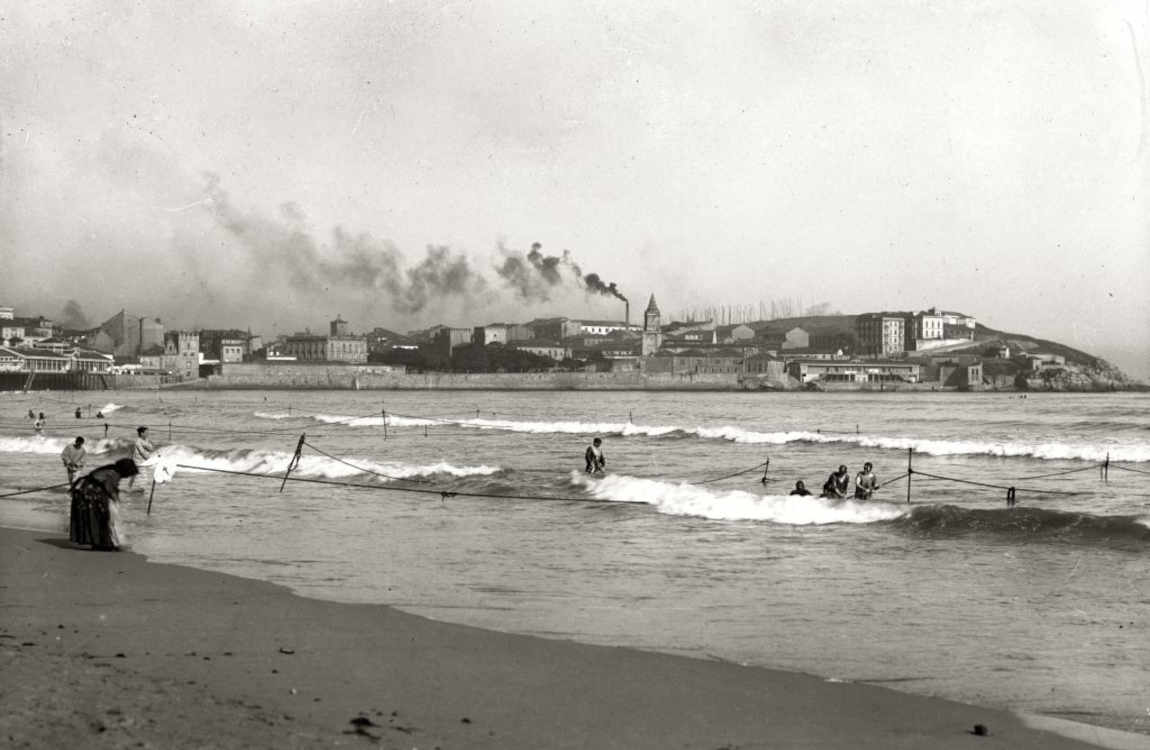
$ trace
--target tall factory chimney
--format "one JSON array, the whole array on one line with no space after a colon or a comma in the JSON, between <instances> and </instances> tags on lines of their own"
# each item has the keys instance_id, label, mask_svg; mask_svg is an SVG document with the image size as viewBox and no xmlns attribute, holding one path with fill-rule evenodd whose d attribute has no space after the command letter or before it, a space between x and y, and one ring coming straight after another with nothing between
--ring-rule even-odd
<instances>
[{"instance_id":1,"label":"tall factory chimney","mask_svg":"<svg viewBox=\"0 0 1150 750\"><path fill-rule=\"evenodd\" d=\"M625 299L625 325L629 331L630 322L629 305L629 301Z\"/></svg>"}]
</instances>

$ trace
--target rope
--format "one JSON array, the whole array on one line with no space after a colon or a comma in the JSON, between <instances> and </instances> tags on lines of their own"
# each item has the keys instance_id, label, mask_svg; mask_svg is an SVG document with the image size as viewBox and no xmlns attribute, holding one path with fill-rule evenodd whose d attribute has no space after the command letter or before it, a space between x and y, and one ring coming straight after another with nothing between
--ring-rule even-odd
<instances>
[{"instance_id":1,"label":"rope","mask_svg":"<svg viewBox=\"0 0 1150 750\"><path fill-rule=\"evenodd\" d=\"M907 473L903 473L905 474L900 475L885 482L881 483L875 487L875 491L887 485L901 480L905 478L910 475Z\"/></svg>"},{"instance_id":2,"label":"rope","mask_svg":"<svg viewBox=\"0 0 1150 750\"><path fill-rule=\"evenodd\" d=\"M725 475L708 479L687 483L693 485L702 485L720 481L753 472L766 466L769 462L762 462L752 467Z\"/></svg>"},{"instance_id":3,"label":"rope","mask_svg":"<svg viewBox=\"0 0 1150 750\"><path fill-rule=\"evenodd\" d=\"M1087 466L1061 471L1046 473L1047 474L1032 475L1015 478L1021 480L1037 479L1065 475L1090 470L1097 468L1104 464L1092 464Z\"/></svg>"},{"instance_id":4,"label":"rope","mask_svg":"<svg viewBox=\"0 0 1150 750\"><path fill-rule=\"evenodd\" d=\"M1109 468L1136 473L1150 475L1150 471L1128 467L1122 466L1117 464L1111 463L1109 466Z\"/></svg>"},{"instance_id":5,"label":"rope","mask_svg":"<svg viewBox=\"0 0 1150 750\"><path fill-rule=\"evenodd\" d=\"M0 495L0 499L5 498L28 494L53 490L63 487L69 487L72 485L68 482L40 488L19 491Z\"/></svg>"},{"instance_id":6,"label":"rope","mask_svg":"<svg viewBox=\"0 0 1150 750\"><path fill-rule=\"evenodd\" d=\"M1088 493L1036 489L1032 488L1015 488L1005 485L999 485L931 474L926 472L922 472L914 469L913 474L935 479L956 482L976 486L995 489L1006 490L1016 489L1016 491L1030 492L1036 494L1043 494L1069 496L1076 496Z\"/></svg>"},{"instance_id":7,"label":"rope","mask_svg":"<svg viewBox=\"0 0 1150 750\"><path fill-rule=\"evenodd\" d=\"M313 444L305 441L304 445L312 449L326 457L364 473L373 475L395 481L400 481L427 484L434 484L431 481L417 478L409 478L397 477L359 466L339 457L324 451Z\"/></svg>"},{"instance_id":8,"label":"rope","mask_svg":"<svg viewBox=\"0 0 1150 750\"><path fill-rule=\"evenodd\" d=\"M287 481L300 482L372 490L405 492L417 494L435 495L445 498L458 496L462 497L504 499L513 499L547 501L622 504L648 505L644 501L628 500L615 501L587 498L508 494L499 494L453 491L372 485L302 477L286 477ZM276 480L281 480L285 477L182 464L177 464L178 467L187 469Z\"/></svg>"}]
</instances>

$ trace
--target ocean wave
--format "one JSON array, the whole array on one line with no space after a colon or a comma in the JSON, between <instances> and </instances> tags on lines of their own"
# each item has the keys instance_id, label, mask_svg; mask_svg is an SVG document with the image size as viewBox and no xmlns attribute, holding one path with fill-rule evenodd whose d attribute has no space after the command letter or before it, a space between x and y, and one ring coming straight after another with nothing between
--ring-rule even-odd
<instances>
[{"instance_id":1,"label":"ocean wave","mask_svg":"<svg viewBox=\"0 0 1150 750\"><path fill-rule=\"evenodd\" d=\"M119 410L125 407L124 405L114 404L116 403L109 402L109 403L100 408L97 412L103 413L105 416L111 413Z\"/></svg>"},{"instance_id":2,"label":"ocean wave","mask_svg":"<svg viewBox=\"0 0 1150 750\"><path fill-rule=\"evenodd\" d=\"M866 448L905 451L912 448L917 453L939 456L978 455L1005 457L1026 457L1044 460L1077 460L1101 462L1109 456L1111 462L1150 462L1150 442L1119 443L1062 441L1002 441L945 439L848 433L827 433L806 430L758 431L735 425L703 426L645 425L626 422L589 422L576 420L534 421L470 418L451 420L387 415L387 425L394 427L452 426L533 434L562 434L660 438L695 438L749 444L782 445L792 443L851 444ZM382 427L384 422L383 415L363 417L317 414L311 418L326 424L340 424L352 427Z\"/></svg>"},{"instance_id":3,"label":"ocean wave","mask_svg":"<svg viewBox=\"0 0 1150 750\"><path fill-rule=\"evenodd\" d=\"M883 503L856 502L852 500L836 501L812 496L764 495L738 490L720 491L683 483L673 483L615 474L595 478L573 471L571 480L574 485L583 488L590 496L607 501L644 503L667 515L692 516L716 520L739 520L762 521L790 525L822 525L842 523L871 523L894 519L905 513L905 508Z\"/></svg>"},{"instance_id":4,"label":"ocean wave","mask_svg":"<svg viewBox=\"0 0 1150 750\"><path fill-rule=\"evenodd\" d=\"M445 462L425 464L409 464L394 462L378 462L364 458L348 457L346 463L324 456L305 453L293 473L303 477L333 479L343 479L368 474L381 481L438 476L464 477L493 475L500 471L499 467L485 466L459 466ZM254 449L214 450L181 445L171 445L160 448L160 458L167 462L221 470L267 475L284 474L294 454L288 452Z\"/></svg>"},{"instance_id":5,"label":"ocean wave","mask_svg":"<svg viewBox=\"0 0 1150 750\"><path fill-rule=\"evenodd\" d=\"M40 436L18 437L0 436L0 453L25 453L59 455L63 450L65 446L72 444L74 438L64 437ZM85 441L85 448L89 454L101 454L130 449L132 442L124 439L112 438Z\"/></svg>"},{"instance_id":6,"label":"ocean wave","mask_svg":"<svg viewBox=\"0 0 1150 750\"><path fill-rule=\"evenodd\" d=\"M1150 516L1098 516L1085 513L1028 507L986 509L968 508L951 505L924 505L914 507L907 513L891 521L894 526L923 536L936 537L958 537L972 535L988 535L1023 541L1052 540L1074 542L1108 542L1122 545L1139 544L1150 544Z\"/></svg>"},{"instance_id":7,"label":"ocean wave","mask_svg":"<svg viewBox=\"0 0 1150 750\"><path fill-rule=\"evenodd\" d=\"M257 411L253 413L255 417L263 419L280 420L296 418L302 415L293 415L286 412L267 412Z\"/></svg>"}]
</instances>

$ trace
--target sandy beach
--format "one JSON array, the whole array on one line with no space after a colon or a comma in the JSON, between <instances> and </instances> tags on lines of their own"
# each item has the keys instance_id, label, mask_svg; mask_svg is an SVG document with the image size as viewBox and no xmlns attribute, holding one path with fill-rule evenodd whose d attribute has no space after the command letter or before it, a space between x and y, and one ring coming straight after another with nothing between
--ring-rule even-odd
<instances>
[{"instance_id":1,"label":"sandy beach","mask_svg":"<svg viewBox=\"0 0 1150 750\"><path fill-rule=\"evenodd\" d=\"M0 737L10 747L263 747L374 746L390 748L945 748L1078 748L1096 746L1032 728L1009 712L900 693L877 686L831 682L812 676L710 661L497 633L432 621L378 605L351 605L305 599L275 585L176 566L153 564L130 552L98 553L72 547L64 538L41 532L0 529ZM977 723L990 730L985 737L971 733ZM1085 728L1099 739L1108 732Z\"/></svg>"}]
</instances>

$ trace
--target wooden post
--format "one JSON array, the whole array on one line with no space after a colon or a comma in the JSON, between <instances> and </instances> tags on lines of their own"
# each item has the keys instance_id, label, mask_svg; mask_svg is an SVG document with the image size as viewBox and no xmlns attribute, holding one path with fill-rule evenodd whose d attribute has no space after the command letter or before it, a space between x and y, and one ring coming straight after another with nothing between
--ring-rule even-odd
<instances>
[{"instance_id":1,"label":"wooden post","mask_svg":"<svg viewBox=\"0 0 1150 750\"><path fill-rule=\"evenodd\" d=\"M107 438L108 436L109 426L105 421L104 426L104 437Z\"/></svg>"},{"instance_id":2,"label":"wooden post","mask_svg":"<svg viewBox=\"0 0 1150 750\"><path fill-rule=\"evenodd\" d=\"M764 486L767 484L770 459L771 458L767 457L764 464L764 471L763 476L760 481Z\"/></svg>"},{"instance_id":3,"label":"wooden post","mask_svg":"<svg viewBox=\"0 0 1150 750\"><path fill-rule=\"evenodd\" d=\"M306 437L306 433L302 433L300 437L294 454L288 466L281 484L280 493L282 493L287 482L291 472L297 467L301 456Z\"/></svg>"},{"instance_id":4,"label":"wooden post","mask_svg":"<svg viewBox=\"0 0 1150 750\"><path fill-rule=\"evenodd\" d=\"M1110 460L1110 454L1108 451L1106 457L1103 467L1103 480L1108 482L1108 476Z\"/></svg>"},{"instance_id":5,"label":"wooden post","mask_svg":"<svg viewBox=\"0 0 1150 750\"><path fill-rule=\"evenodd\" d=\"M172 422L169 418L168 425L168 437L170 443L172 439Z\"/></svg>"},{"instance_id":6,"label":"wooden post","mask_svg":"<svg viewBox=\"0 0 1150 750\"><path fill-rule=\"evenodd\" d=\"M146 515L150 515L155 490L156 482L153 475L147 508Z\"/></svg>"},{"instance_id":7,"label":"wooden post","mask_svg":"<svg viewBox=\"0 0 1150 750\"><path fill-rule=\"evenodd\" d=\"M906 504L911 504L911 488L913 472L912 463L913 448L908 448L907 484Z\"/></svg>"},{"instance_id":8,"label":"wooden post","mask_svg":"<svg viewBox=\"0 0 1150 750\"><path fill-rule=\"evenodd\" d=\"M388 439L387 414L385 409L381 409L381 413L383 424L384 437L385 441Z\"/></svg>"}]
</instances>

